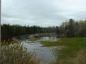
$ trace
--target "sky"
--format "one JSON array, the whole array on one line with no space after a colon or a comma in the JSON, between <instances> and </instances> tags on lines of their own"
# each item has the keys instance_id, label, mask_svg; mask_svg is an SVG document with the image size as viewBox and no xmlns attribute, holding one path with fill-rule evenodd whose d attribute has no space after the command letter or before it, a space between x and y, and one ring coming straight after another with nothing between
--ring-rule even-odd
<instances>
[{"instance_id":1,"label":"sky","mask_svg":"<svg viewBox=\"0 0 86 64\"><path fill-rule=\"evenodd\" d=\"M13 24L26 25L33 26L31 25L46 26L57 26L62 24L62 22L66 21L71 18L77 20L86 19L86 0L1 0L1 24Z\"/></svg>"}]
</instances>

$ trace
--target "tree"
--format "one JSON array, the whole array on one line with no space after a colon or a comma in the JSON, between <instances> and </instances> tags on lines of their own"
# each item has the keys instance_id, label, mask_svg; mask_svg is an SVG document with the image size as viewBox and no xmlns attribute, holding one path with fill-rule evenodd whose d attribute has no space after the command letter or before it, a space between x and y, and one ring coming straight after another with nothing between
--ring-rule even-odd
<instances>
[{"instance_id":1,"label":"tree","mask_svg":"<svg viewBox=\"0 0 86 64\"><path fill-rule=\"evenodd\" d=\"M66 35L69 37L74 37L75 32L74 29L74 20L73 19L69 19L69 22L67 26L65 27L66 31Z\"/></svg>"}]
</instances>

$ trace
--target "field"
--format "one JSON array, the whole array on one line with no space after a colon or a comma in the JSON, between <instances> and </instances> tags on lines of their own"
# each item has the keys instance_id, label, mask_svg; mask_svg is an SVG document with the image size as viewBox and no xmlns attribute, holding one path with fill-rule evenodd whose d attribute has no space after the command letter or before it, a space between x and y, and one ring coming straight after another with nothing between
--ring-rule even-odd
<instances>
[{"instance_id":1,"label":"field","mask_svg":"<svg viewBox=\"0 0 86 64\"><path fill-rule=\"evenodd\" d=\"M64 46L64 49L60 50L59 53L56 64L86 64L86 38L62 38L58 40L53 42L47 41L42 41L42 44L45 46Z\"/></svg>"}]
</instances>

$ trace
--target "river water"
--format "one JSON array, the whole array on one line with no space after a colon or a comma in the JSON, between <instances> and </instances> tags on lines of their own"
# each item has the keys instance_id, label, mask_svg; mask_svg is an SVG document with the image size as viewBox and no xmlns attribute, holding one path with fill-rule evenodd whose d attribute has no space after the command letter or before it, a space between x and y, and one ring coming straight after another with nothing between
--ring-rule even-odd
<instances>
[{"instance_id":1,"label":"river water","mask_svg":"<svg viewBox=\"0 0 86 64\"><path fill-rule=\"evenodd\" d=\"M49 38L50 37L42 37L41 39L36 41L31 41L27 39L28 40L24 40L20 42L24 45L23 46L28 50L26 51L31 53L31 54L36 56L37 58L38 60L39 58L40 64L54 64L55 60L56 62L55 49L58 47L44 47L40 42L40 40L41 40L45 41L43 40L49 40ZM54 40L53 38L50 38L51 41L51 39ZM56 38L54 39L56 40Z\"/></svg>"}]
</instances>

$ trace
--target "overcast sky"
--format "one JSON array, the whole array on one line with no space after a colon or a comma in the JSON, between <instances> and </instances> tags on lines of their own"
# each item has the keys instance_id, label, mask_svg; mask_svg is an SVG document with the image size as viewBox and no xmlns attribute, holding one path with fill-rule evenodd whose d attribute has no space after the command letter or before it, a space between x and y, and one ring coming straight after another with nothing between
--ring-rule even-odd
<instances>
[{"instance_id":1,"label":"overcast sky","mask_svg":"<svg viewBox=\"0 0 86 64\"><path fill-rule=\"evenodd\" d=\"M73 18L77 20L81 19L85 19L86 17L86 0L1 0L1 21L2 25L4 23L14 24L27 25L31 25L29 26L33 25L46 26L54 26L59 25L66 20L70 18Z\"/></svg>"}]
</instances>

